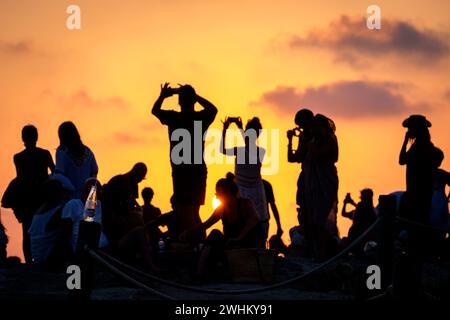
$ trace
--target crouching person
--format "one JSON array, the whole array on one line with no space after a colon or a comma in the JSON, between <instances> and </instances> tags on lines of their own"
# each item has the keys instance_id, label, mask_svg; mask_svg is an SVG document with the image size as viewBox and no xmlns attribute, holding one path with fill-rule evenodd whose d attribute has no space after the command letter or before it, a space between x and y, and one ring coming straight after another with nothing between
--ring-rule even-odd
<instances>
[{"instance_id":1,"label":"crouching person","mask_svg":"<svg viewBox=\"0 0 450 320\"><path fill-rule=\"evenodd\" d=\"M184 232L181 236L182 240L187 240L194 237L195 238L197 234L205 231L221 219L223 226L223 233L218 230L213 230L206 239L205 244L201 252L197 270L197 276L203 279L208 266L217 261L224 258L226 249L249 248L264 248L265 244L264 237L264 230L258 215L251 201L238 196L238 188L235 182L230 178L218 180L216 187L216 195L222 203L214 212L208 220L191 230Z\"/></svg>"},{"instance_id":2,"label":"crouching person","mask_svg":"<svg viewBox=\"0 0 450 320\"><path fill-rule=\"evenodd\" d=\"M33 262L47 271L61 271L66 262L73 258L73 253L71 245L72 223L71 219L63 219L62 212L66 198L66 194L62 184L59 180L52 179L45 182L43 189L43 204L34 215L29 232L31 243L31 252Z\"/></svg>"}]
</instances>

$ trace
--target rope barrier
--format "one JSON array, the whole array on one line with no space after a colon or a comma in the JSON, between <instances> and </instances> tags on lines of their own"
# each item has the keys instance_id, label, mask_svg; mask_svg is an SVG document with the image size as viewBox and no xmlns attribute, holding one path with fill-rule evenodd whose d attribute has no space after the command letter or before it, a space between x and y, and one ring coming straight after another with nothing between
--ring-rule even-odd
<instances>
[{"instance_id":1,"label":"rope barrier","mask_svg":"<svg viewBox=\"0 0 450 320\"><path fill-rule=\"evenodd\" d=\"M100 254L111 261L140 276L149 280L156 281L165 285L184 290L189 291L209 294L220 295L247 294L256 293L275 289L295 282L303 279L322 269L332 263L336 261L349 252L357 245L366 238L366 236L374 230L382 220L379 217L372 225L351 244L335 256L326 261L320 265L305 273L284 281L272 285L255 288L240 290L223 290L205 289L181 284L166 280L143 272L116 259L105 253L100 251Z\"/></svg>"},{"instance_id":2,"label":"rope barrier","mask_svg":"<svg viewBox=\"0 0 450 320\"><path fill-rule=\"evenodd\" d=\"M433 226L432 225L422 224L422 223L407 219L399 217L396 217L396 220L399 222L411 225L418 227L424 228L425 229L429 229L438 232L450 232L450 228L445 228Z\"/></svg>"},{"instance_id":3,"label":"rope barrier","mask_svg":"<svg viewBox=\"0 0 450 320\"><path fill-rule=\"evenodd\" d=\"M138 287L139 287L152 294L154 294L161 298L176 301L177 299L173 297L149 287L146 285L136 280L123 272L116 268L106 261L95 252L93 250L89 250L89 255L90 253L91 257L110 271L120 277L126 281L127 281Z\"/></svg>"}]
</instances>

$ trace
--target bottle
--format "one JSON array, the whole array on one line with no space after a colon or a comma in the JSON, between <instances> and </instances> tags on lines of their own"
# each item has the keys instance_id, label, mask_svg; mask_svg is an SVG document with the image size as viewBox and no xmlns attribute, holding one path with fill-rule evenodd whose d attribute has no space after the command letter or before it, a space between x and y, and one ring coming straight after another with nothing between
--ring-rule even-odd
<instances>
[{"instance_id":1,"label":"bottle","mask_svg":"<svg viewBox=\"0 0 450 320\"><path fill-rule=\"evenodd\" d=\"M165 243L163 239L164 238L160 238L158 242L159 251L162 252L166 251L165 250Z\"/></svg>"},{"instance_id":2,"label":"bottle","mask_svg":"<svg viewBox=\"0 0 450 320\"><path fill-rule=\"evenodd\" d=\"M89 195L86 201L84 211L84 221L91 222L93 222L95 217L97 200L96 185L93 185L90 190Z\"/></svg>"}]
</instances>

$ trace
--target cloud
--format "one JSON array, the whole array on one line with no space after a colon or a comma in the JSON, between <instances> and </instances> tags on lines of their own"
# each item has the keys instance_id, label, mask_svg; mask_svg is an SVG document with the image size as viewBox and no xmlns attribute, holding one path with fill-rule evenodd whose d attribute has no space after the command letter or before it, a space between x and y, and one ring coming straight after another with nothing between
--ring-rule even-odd
<instances>
[{"instance_id":1,"label":"cloud","mask_svg":"<svg viewBox=\"0 0 450 320\"><path fill-rule=\"evenodd\" d=\"M141 130L149 132L154 132L152 131L159 130L164 129L164 128L159 121L155 120L151 120L141 123L141 125L139 127Z\"/></svg>"},{"instance_id":2,"label":"cloud","mask_svg":"<svg viewBox=\"0 0 450 320\"><path fill-rule=\"evenodd\" d=\"M148 142L145 138L132 134L128 132L114 132L113 137L114 141L120 144L143 144Z\"/></svg>"},{"instance_id":3,"label":"cloud","mask_svg":"<svg viewBox=\"0 0 450 320\"><path fill-rule=\"evenodd\" d=\"M108 108L113 107L118 109L125 110L129 108L128 103L122 98L118 96L112 96L101 99L94 99L85 89L81 89L68 96L58 96L58 102L62 107L69 108L83 108L87 109Z\"/></svg>"},{"instance_id":4,"label":"cloud","mask_svg":"<svg viewBox=\"0 0 450 320\"><path fill-rule=\"evenodd\" d=\"M273 108L275 112L292 115L302 107L306 107L311 108L314 112L328 114L332 116L351 118L386 117L408 113L428 111L430 108L428 104L422 102L418 103L409 102L405 97L396 91L403 86L401 84L386 82L374 82L362 81L343 81L324 85L317 87L309 87L303 90L299 90L290 86L280 86L263 94L257 102L252 102L251 105L266 106Z\"/></svg>"},{"instance_id":5,"label":"cloud","mask_svg":"<svg viewBox=\"0 0 450 320\"><path fill-rule=\"evenodd\" d=\"M21 41L13 42L1 41L0 39L0 52L5 54L20 55L30 54L33 50L33 47L31 42L27 41Z\"/></svg>"},{"instance_id":6,"label":"cloud","mask_svg":"<svg viewBox=\"0 0 450 320\"><path fill-rule=\"evenodd\" d=\"M116 131L111 135L109 137L116 143L120 145L147 145L149 146L160 145L167 142L166 128L157 121L150 119L144 120L136 120L131 123L123 128Z\"/></svg>"},{"instance_id":7,"label":"cloud","mask_svg":"<svg viewBox=\"0 0 450 320\"><path fill-rule=\"evenodd\" d=\"M446 57L450 51L448 39L448 35L429 29L420 29L411 23L398 20L383 19L381 30L368 30L365 18L354 18L343 15L339 20L333 21L326 27L311 30L302 36L298 35L290 36L283 45L291 49L317 48L331 51L334 55L337 63L344 62L356 66L364 65L360 60L383 57L389 55L405 60L410 60L427 64L431 64Z\"/></svg>"}]
</instances>

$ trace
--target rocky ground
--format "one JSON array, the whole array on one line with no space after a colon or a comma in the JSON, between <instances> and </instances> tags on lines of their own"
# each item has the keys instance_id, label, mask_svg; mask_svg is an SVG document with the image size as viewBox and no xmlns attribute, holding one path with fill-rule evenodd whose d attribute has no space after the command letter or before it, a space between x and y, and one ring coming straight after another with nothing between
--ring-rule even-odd
<instances>
[{"instance_id":1,"label":"rocky ground","mask_svg":"<svg viewBox=\"0 0 450 320\"><path fill-rule=\"evenodd\" d=\"M157 284L148 283L148 285L175 298L183 300L212 300L216 299L237 300L343 300L366 299L377 294L366 290L365 283L367 262L349 258L339 261L327 268L299 282L273 290L244 295L232 295L218 296L181 290ZM0 270L0 299L39 299L62 300L68 299L68 291L66 287L67 274L61 273L47 273L31 269L23 265L14 268ZM98 266L95 279L95 288L92 294L92 300L147 300L160 299L154 295L133 286ZM424 274L424 284L431 295L439 299L449 291L450 275L450 262L441 262L439 263L427 263ZM273 283L288 279L314 268L317 264L306 259L294 258L289 259L277 258ZM254 288L258 284L238 284L222 279L222 280L196 285L209 289L234 290ZM173 280L186 283L181 273L171 273L167 278Z\"/></svg>"}]
</instances>

